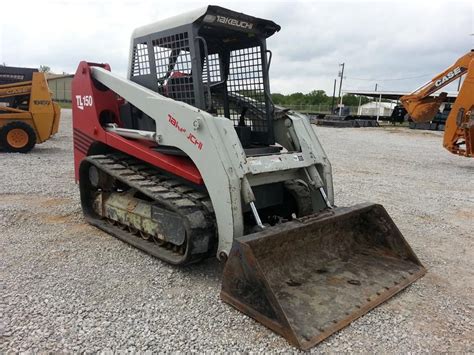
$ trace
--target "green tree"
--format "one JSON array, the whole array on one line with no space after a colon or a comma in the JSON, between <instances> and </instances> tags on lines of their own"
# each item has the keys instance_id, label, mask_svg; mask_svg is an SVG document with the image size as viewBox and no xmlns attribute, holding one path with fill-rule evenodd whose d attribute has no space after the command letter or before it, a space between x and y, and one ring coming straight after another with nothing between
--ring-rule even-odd
<instances>
[{"instance_id":1,"label":"green tree","mask_svg":"<svg viewBox=\"0 0 474 355\"><path fill-rule=\"evenodd\" d=\"M293 93L288 96L288 100L287 104L296 105L304 105L305 103L305 94L304 94L300 92L296 92L298 93Z\"/></svg>"},{"instance_id":2,"label":"green tree","mask_svg":"<svg viewBox=\"0 0 474 355\"><path fill-rule=\"evenodd\" d=\"M311 105L315 105L324 104L327 102L328 98L324 90L314 90L312 91L306 95L307 99L307 104Z\"/></svg>"},{"instance_id":3,"label":"green tree","mask_svg":"<svg viewBox=\"0 0 474 355\"><path fill-rule=\"evenodd\" d=\"M344 105L349 106L358 106L359 104L359 99L361 104L361 105L371 101L370 99L364 96L358 96L351 94L346 94L345 96L344 94L342 101Z\"/></svg>"},{"instance_id":4,"label":"green tree","mask_svg":"<svg viewBox=\"0 0 474 355\"><path fill-rule=\"evenodd\" d=\"M41 72L48 73L52 70L51 69L49 66L45 65L40 65L39 70Z\"/></svg>"},{"instance_id":5,"label":"green tree","mask_svg":"<svg viewBox=\"0 0 474 355\"><path fill-rule=\"evenodd\" d=\"M271 95L273 103L279 105L284 105L285 103L286 96L282 94L278 93L275 93Z\"/></svg>"},{"instance_id":6,"label":"green tree","mask_svg":"<svg viewBox=\"0 0 474 355\"><path fill-rule=\"evenodd\" d=\"M283 106L303 105L314 106L318 105L327 106L331 106L332 102L332 96L328 96L324 90L313 90L310 92L305 94L305 93L298 92L286 95L280 93L276 93L272 94L272 99L275 104ZM348 94L343 96L343 104L347 106L359 106L359 99L360 101L361 105L373 100L364 96L359 96ZM336 97L335 102L335 106L339 103L338 99Z\"/></svg>"}]
</instances>

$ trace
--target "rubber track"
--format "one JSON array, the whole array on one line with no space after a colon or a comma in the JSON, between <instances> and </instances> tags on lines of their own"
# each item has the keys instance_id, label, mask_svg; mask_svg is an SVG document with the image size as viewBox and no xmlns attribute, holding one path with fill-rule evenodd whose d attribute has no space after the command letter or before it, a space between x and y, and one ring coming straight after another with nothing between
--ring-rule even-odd
<instances>
[{"instance_id":1,"label":"rubber track","mask_svg":"<svg viewBox=\"0 0 474 355\"><path fill-rule=\"evenodd\" d=\"M130 234L126 241L150 254L173 264L185 264L197 261L208 255L216 240L216 223L211 201L207 193L200 191L189 185L177 179L164 174L151 166L125 154L113 153L114 154L89 156L86 160L109 175L141 193L154 201L161 206L178 214L187 221L187 248L192 248L185 253L190 256L182 262L175 262L168 257L173 252L164 246L160 246L152 241L147 241L129 232L123 231L120 232ZM117 233L118 227L97 225L101 228L123 240ZM203 250L203 245L196 246L194 240L208 240L207 250ZM164 249L160 252L156 248ZM132 240L132 235L137 241Z\"/></svg>"}]
</instances>

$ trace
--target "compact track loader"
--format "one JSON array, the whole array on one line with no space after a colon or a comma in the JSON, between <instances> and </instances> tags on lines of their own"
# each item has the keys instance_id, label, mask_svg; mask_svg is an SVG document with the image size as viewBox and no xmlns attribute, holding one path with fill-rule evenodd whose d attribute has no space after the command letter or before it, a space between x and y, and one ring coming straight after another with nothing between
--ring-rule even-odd
<instances>
[{"instance_id":1,"label":"compact track loader","mask_svg":"<svg viewBox=\"0 0 474 355\"><path fill-rule=\"evenodd\" d=\"M383 207L375 204L365 204L347 208L334 206L331 165L307 117L273 104L270 97L269 76L271 53L266 47L266 39L281 29L274 22L238 13L216 6L210 6L136 29L132 37L128 80L111 72L109 65L81 62L72 83L75 169L84 213L90 223L124 241L171 264L179 265L191 263L214 255L225 264L221 296L223 300L282 335L298 348L307 349L383 302L424 274L425 270Z\"/></svg>"},{"instance_id":2,"label":"compact track loader","mask_svg":"<svg viewBox=\"0 0 474 355\"><path fill-rule=\"evenodd\" d=\"M60 119L60 106L52 100L45 74L35 69L0 66L0 149L9 152L28 153L36 144L44 142L57 133Z\"/></svg>"}]
</instances>

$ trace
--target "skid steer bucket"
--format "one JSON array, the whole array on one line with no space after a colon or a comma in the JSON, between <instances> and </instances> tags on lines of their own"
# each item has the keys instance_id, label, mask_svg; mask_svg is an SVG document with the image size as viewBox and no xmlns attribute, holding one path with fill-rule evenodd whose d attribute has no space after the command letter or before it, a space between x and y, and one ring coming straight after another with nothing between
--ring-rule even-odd
<instances>
[{"instance_id":1,"label":"skid steer bucket","mask_svg":"<svg viewBox=\"0 0 474 355\"><path fill-rule=\"evenodd\" d=\"M223 300L285 337L290 343L302 349L308 349L386 300L422 276L426 271L382 205L363 204L347 208L336 208L326 212L276 226L235 240L224 271L221 296Z\"/></svg>"}]
</instances>

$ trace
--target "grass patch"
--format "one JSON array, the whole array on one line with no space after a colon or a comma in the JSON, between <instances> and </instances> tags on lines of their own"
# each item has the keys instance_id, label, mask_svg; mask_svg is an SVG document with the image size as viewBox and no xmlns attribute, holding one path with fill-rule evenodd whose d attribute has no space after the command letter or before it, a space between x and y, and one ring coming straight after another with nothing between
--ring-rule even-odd
<instances>
[{"instance_id":1,"label":"grass patch","mask_svg":"<svg viewBox=\"0 0 474 355\"><path fill-rule=\"evenodd\" d=\"M68 109L72 108L72 104L69 102L58 102L59 106L62 108Z\"/></svg>"}]
</instances>

